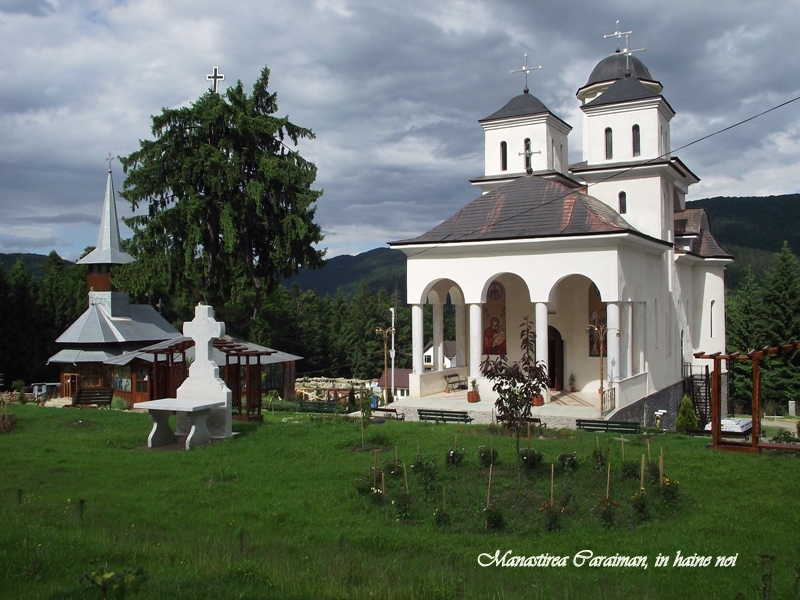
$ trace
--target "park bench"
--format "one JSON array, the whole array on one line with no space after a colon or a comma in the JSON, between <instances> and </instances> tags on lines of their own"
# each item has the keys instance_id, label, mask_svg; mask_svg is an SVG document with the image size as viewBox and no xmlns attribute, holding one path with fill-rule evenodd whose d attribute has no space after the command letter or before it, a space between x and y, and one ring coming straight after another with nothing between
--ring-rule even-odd
<instances>
[{"instance_id":1,"label":"park bench","mask_svg":"<svg viewBox=\"0 0 800 600\"><path fill-rule=\"evenodd\" d=\"M576 419L576 425L578 429L583 429L587 431L603 431L613 433L622 433L635 434L639 433L641 429L641 424L634 422L597 420L587 419Z\"/></svg>"},{"instance_id":2,"label":"park bench","mask_svg":"<svg viewBox=\"0 0 800 600\"><path fill-rule=\"evenodd\" d=\"M528 423L532 425L537 427L546 428L547 424L542 422L541 418L536 416L529 416L521 419L524 423ZM505 423L506 419L502 417L498 416L497 419L499 423Z\"/></svg>"},{"instance_id":3,"label":"park bench","mask_svg":"<svg viewBox=\"0 0 800 600\"><path fill-rule=\"evenodd\" d=\"M299 401L300 412L316 413L337 414L342 412L342 405L337 402L325 402L303 401Z\"/></svg>"},{"instance_id":4,"label":"park bench","mask_svg":"<svg viewBox=\"0 0 800 600\"><path fill-rule=\"evenodd\" d=\"M466 380L456 373L451 374L444 375L446 381L446 389L453 391L460 389L467 389L467 384Z\"/></svg>"},{"instance_id":5,"label":"park bench","mask_svg":"<svg viewBox=\"0 0 800 600\"><path fill-rule=\"evenodd\" d=\"M390 418L394 420L405 420L405 414L397 411L397 409L380 407L372 409L373 414L379 416L383 415L387 418Z\"/></svg>"},{"instance_id":6,"label":"park bench","mask_svg":"<svg viewBox=\"0 0 800 600\"><path fill-rule=\"evenodd\" d=\"M173 398L166 398L157 400L135 403L134 409L147 409L154 423L148 438L148 444L149 448L175 443L175 433L169 423L169 417L174 413L184 413L192 426L185 440L185 448L188 449L207 444L212 439L207 424L212 408L226 407L225 401L194 400L180 400Z\"/></svg>"},{"instance_id":7,"label":"park bench","mask_svg":"<svg viewBox=\"0 0 800 600\"><path fill-rule=\"evenodd\" d=\"M110 405L112 401L114 392L113 388L79 388L73 396L72 402L71 406L76 407L76 406L95 405L99 406L104 405Z\"/></svg>"},{"instance_id":8,"label":"park bench","mask_svg":"<svg viewBox=\"0 0 800 600\"><path fill-rule=\"evenodd\" d=\"M471 423L473 420L466 411L451 411L441 410L419 409L418 408L417 413L419 421L452 422Z\"/></svg>"}]
</instances>

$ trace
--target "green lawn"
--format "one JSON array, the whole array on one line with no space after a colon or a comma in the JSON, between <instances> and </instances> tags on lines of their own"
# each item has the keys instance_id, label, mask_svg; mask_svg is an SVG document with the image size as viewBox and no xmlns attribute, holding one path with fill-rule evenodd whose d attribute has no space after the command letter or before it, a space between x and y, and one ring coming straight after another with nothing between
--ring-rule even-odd
<instances>
[{"instance_id":1,"label":"green lawn","mask_svg":"<svg viewBox=\"0 0 800 600\"><path fill-rule=\"evenodd\" d=\"M50 409L10 405L19 422L13 433L0 435L2 523L0 530L0 598L100 598L99 590L79 581L84 573L105 566L113 572L142 566L149 576L137 598L444 598L738 598L763 598L763 572L772 569L771 598L793 598L800 561L800 463L795 456L757 456L706 450L708 439L663 435L651 439L652 460L664 449L667 477L681 483L678 504L666 504L651 481L646 484L650 518L641 521L630 502L640 480L621 478L621 444L614 435L553 431L530 445L545 453L543 464L517 481L513 438L490 436L486 427L389 422L366 428L367 450L361 450L361 430L356 422L288 413L269 414L264 425L235 424L240 438L191 451L151 451L143 448L150 425L148 416L103 410ZM493 472L491 503L502 512L506 529L488 532L482 510L486 506L489 469L479 466L476 449L491 442L500 454ZM612 465L611 497L617 504L615 525L602 524L594 504L605 496L607 472L595 470L590 460L598 438ZM479 554L495 555L568 556L564 567L480 567ZM648 556L648 568L575 565L572 557L584 550L600 556ZM550 465L555 463L555 504L564 506L560 531L546 531L540 507L550 499ZM359 494L355 480L364 479L371 488L374 448L385 475L386 502L376 504L374 493ZM418 450L435 463L437 474L428 493L412 466ZM676 553L713 557L710 567L671 566ZM643 436L626 442L626 457L638 461L648 450ZM570 476L555 459L562 452L576 452L581 464ZM467 451L462 466L447 467L444 455L455 444ZM403 474L391 475L396 451L408 470L409 494L406 498ZM433 515L445 496L451 523L437 527ZM736 566L714 567L716 556L736 556ZM398 517L398 502L410 497L409 518ZM668 556L669 566L656 568L657 555ZM762 568L760 555L775 556L774 562Z\"/></svg>"}]
</instances>

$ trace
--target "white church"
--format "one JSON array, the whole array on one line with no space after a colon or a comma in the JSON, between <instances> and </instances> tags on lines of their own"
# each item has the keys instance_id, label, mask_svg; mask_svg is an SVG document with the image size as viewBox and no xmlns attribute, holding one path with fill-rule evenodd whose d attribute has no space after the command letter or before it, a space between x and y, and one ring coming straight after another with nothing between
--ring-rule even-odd
<instances>
[{"instance_id":1,"label":"white church","mask_svg":"<svg viewBox=\"0 0 800 600\"><path fill-rule=\"evenodd\" d=\"M488 357L506 353L510 362L520 358L519 328L526 316L536 327L536 359L546 366L550 383L545 402L567 388L598 394L603 357L603 388L610 396L617 413L647 398L674 405L681 400L682 366L694 363L693 352L725 352L725 268L733 259L713 238L705 210L686 208L685 199L690 186L700 180L678 157L670 154L670 122L675 113L644 63L626 47L601 60L576 95L583 113L583 161L568 165L568 137L572 128L526 89L494 113L479 121L485 132L485 174L471 181L483 194L451 217L420 236L389 243L407 255L408 302L412 305L413 369L409 383L411 397L425 397L445 390L447 373L478 382L482 400L494 400L491 382L481 377L480 363ZM456 368L444 369L442 357L444 305L453 305L456 319ZM433 369L423 368L423 307L432 304Z\"/></svg>"}]
</instances>

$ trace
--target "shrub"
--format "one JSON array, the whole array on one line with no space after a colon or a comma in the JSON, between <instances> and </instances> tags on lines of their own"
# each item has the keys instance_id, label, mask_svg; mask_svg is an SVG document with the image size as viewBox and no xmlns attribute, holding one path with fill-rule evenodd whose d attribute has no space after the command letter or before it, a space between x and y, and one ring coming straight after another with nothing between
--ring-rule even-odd
<instances>
[{"instance_id":1,"label":"shrub","mask_svg":"<svg viewBox=\"0 0 800 600\"><path fill-rule=\"evenodd\" d=\"M460 466L465 456L465 450L463 447L461 450L450 448L445 457L445 461L447 465L452 466Z\"/></svg>"},{"instance_id":2,"label":"shrub","mask_svg":"<svg viewBox=\"0 0 800 600\"><path fill-rule=\"evenodd\" d=\"M495 448L483 445L479 445L477 451L479 461L483 467L487 467L491 465L496 464L498 456L498 452Z\"/></svg>"},{"instance_id":3,"label":"shrub","mask_svg":"<svg viewBox=\"0 0 800 600\"><path fill-rule=\"evenodd\" d=\"M21 388L18 393L18 397L17 399L19 403L23 405L27 403L27 397L25 393Z\"/></svg>"},{"instance_id":4,"label":"shrub","mask_svg":"<svg viewBox=\"0 0 800 600\"><path fill-rule=\"evenodd\" d=\"M564 452L558 456L558 460L565 472L569 473L577 469L579 465L579 461L575 452Z\"/></svg>"},{"instance_id":5,"label":"shrub","mask_svg":"<svg viewBox=\"0 0 800 600\"><path fill-rule=\"evenodd\" d=\"M419 453L411 467L411 471L419 477L424 490L427 492L431 492L435 489L435 484L438 474L435 462L431 459Z\"/></svg>"},{"instance_id":6,"label":"shrub","mask_svg":"<svg viewBox=\"0 0 800 600\"><path fill-rule=\"evenodd\" d=\"M434 512L434 522L436 526L441 527L449 525L451 521L451 517L448 511L442 507L438 507Z\"/></svg>"},{"instance_id":7,"label":"shrub","mask_svg":"<svg viewBox=\"0 0 800 600\"><path fill-rule=\"evenodd\" d=\"M606 461L608 450L604 450L598 447L592 450L591 459L593 465L597 471L604 471L606 466Z\"/></svg>"},{"instance_id":8,"label":"shrub","mask_svg":"<svg viewBox=\"0 0 800 600\"><path fill-rule=\"evenodd\" d=\"M524 466L528 469L533 470L542 462L544 454L532 448L523 448L520 452L520 457Z\"/></svg>"},{"instance_id":9,"label":"shrub","mask_svg":"<svg viewBox=\"0 0 800 600\"><path fill-rule=\"evenodd\" d=\"M638 492L631 497L631 505L638 520L645 521L649 519L649 508L648 499L644 488L641 488Z\"/></svg>"},{"instance_id":10,"label":"shrub","mask_svg":"<svg viewBox=\"0 0 800 600\"><path fill-rule=\"evenodd\" d=\"M122 397L118 396L114 396L110 405L112 409L119 410L128 410L128 405L126 401Z\"/></svg>"},{"instance_id":11,"label":"shrub","mask_svg":"<svg viewBox=\"0 0 800 600\"><path fill-rule=\"evenodd\" d=\"M397 495L397 497L392 500L392 504L395 508L398 520L407 520L411 518L412 499L410 494L404 491Z\"/></svg>"},{"instance_id":12,"label":"shrub","mask_svg":"<svg viewBox=\"0 0 800 600\"><path fill-rule=\"evenodd\" d=\"M790 443L800 441L787 429L782 428L772 437L772 441L776 443Z\"/></svg>"},{"instance_id":13,"label":"shrub","mask_svg":"<svg viewBox=\"0 0 800 600\"><path fill-rule=\"evenodd\" d=\"M698 428L698 419L691 400L688 395L684 395L680 407L676 422L676 429L678 433L684 434L689 430Z\"/></svg>"},{"instance_id":14,"label":"shrub","mask_svg":"<svg viewBox=\"0 0 800 600\"><path fill-rule=\"evenodd\" d=\"M550 505L550 503L546 503L538 510L543 514L544 526L546 530L551 532L560 530L562 526L561 521L561 517L565 510L565 506Z\"/></svg>"},{"instance_id":15,"label":"shrub","mask_svg":"<svg viewBox=\"0 0 800 600\"><path fill-rule=\"evenodd\" d=\"M622 464L622 475L624 479L638 479L640 476L640 465L637 461L631 460L625 460Z\"/></svg>"},{"instance_id":16,"label":"shrub","mask_svg":"<svg viewBox=\"0 0 800 600\"><path fill-rule=\"evenodd\" d=\"M24 380L19 379L12 381L11 389L14 391L19 393L19 392L23 391L25 384Z\"/></svg>"},{"instance_id":17,"label":"shrub","mask_svg":"<svg viewBox=\"0 0 800 600\"><path fill-rule=\"evenodd\" d=\"M487 530L502 530L505 526L504 517L501 510L491 504L482 510Z\"/></svg>"},{"instance_id":18,"label":"shrub","mask_svg":"<svg viewBox=\"0 0 800 600\"><path fill-rule=\"evenodd\" d=\"M617 507L617 503L608 498L602 497L597 501L592 509L599 517L602 523L607 526L612 526L615 524Z\"/></svg>"},{"instance_id":19,"label":"shrub","mask_svg":"<svg viewBox=\"0 0 800 600\"><path fill-rule=\"evenodd\" d=\"M664 479L663 485L658 488L659 493L666 504L674 507L679 502L680 485L677 480L670 480L667 476Z\"/></svg>"}]
</instances>

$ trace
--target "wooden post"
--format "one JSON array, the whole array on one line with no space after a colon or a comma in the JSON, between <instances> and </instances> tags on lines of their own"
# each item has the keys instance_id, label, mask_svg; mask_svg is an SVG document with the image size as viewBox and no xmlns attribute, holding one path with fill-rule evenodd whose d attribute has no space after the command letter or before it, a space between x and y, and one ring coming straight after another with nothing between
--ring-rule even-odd
<instances>
[{"instance_id":1,"label":"wooden post","mask_svg":"<svg viewBox=\"0 0 800 600\"><path fill-rule=\"evenodd\" d=\"M610 485L611 469L611 465L609 461L608 466L607 483L606 498L608 501L610 497Z\"/></svg>"},{"instance_id":2,"label":"wooden post","mask_svg":"<svg viewBox=\"0 0 800 600\"><path fill-rule=\"evenodd\" d=\"M752 417L751 444L753 448L757 448L761 435L761 423L760 414L761 392L760 379L761 381L760 366L760 358L756 358L753 362L752 369L752 383L753 387L752 398Z\"/></svg>"},{"instance_id":3,"label":"wooden post","mask_svg":"<svg viewBox=\"0 0 800 600\"><path fill-rule=\"evenodd\" d=\"M651 452L650 443L650 439L648 436L647 441L647 459L649 463L651 460Z\"/></svg>"},{"instance_id":4,"label":"wooden post","mask_svg":"<svg viewBox=\"0 0 800 600\"><path fill-rule=\"evenodd\" d=\"M551 479L550 500L550 506L553 507L554 503L554 464L551 464Z\"/></svg>"},{"instance_id":5,"label":"wooden post","mask_svg":"<svg viewBox=\"0 0 800 600\"><path fill-rule=\"evenodd\" d=\"M721 442L721 401L719 383L717 376L718 368L720 364L715 356L713 364L713 370L710 377L711 389L711 408L712 430L712 447L717 448Z\"/></svg>"},{"instance_id":6,"label":"wooden post","mask_svg":"<svg viewBox=\"0 0 800 600\"><path fill-rule=\"evenodd\" d=\"M659 459L659 477L660 475L659 483L660 487L663 487L664 479L664 451L662 446Z\"/></svg>"},{"instance_id":7,"label":"wooden post","mask_svg":"<svg viewBox=\"0 0 800 600\"><path fill-rule=\"evenodd\" d=\"M443 486L443 506L442 504L443 510L446 510L446 488L447 487Z\"/></svg>"},{"instance_id":8,"label":"wooden post","mask_svg":"<svg viewBox=\"0 0 800 600\"><path fill-rule=\"evenodd\" d=\"M407 472L405 462L403 465L404 477L406 493L409 493L409 488L408 483Z\"/></svg>"},{"instance_id":9,"label":"wooden post","mask_svg":"<svg viewBox=\"0 0 800 600\"><path fill-rule=\"evenodd\" d=\"M487 508L489 507L490 503L491 489L493 470L493 464L490 464L489 479L487 494Z\"/></svg>"},{"instance_id":10,"label":"wooden post","mask_svg":"<svg viewBox=\"0 0 800 600\"><path fill-rule=\"evenodd\" d=\"M624 438L624 434L621 434L621 439L622 459L623 464L625 461L625 448L624 444L625 442Z\"/></svg>"},{"instance_id":11,"label":"wooden post","mask_svg":"<svg viewBox=\"0 0 800 600\"><path fill-rule=\"evenodd\" d=\"M377 482L378 459L378 451L376 450L374 451L373 472L373 487L375 487Z\"/></svg>"},{"instance_id":12,"label":"wooden post","mask_svg":"<svg viewBox=\"0 0 800 600\"><path fill-rule=\"evenodd\" d=\"M381 478L381 485L382 493L385 500L385 475L382 471Z\"/></svg>"},{"instance_id":13,"label":"wooden post","mask_svg":"<svg viewBox=\"0 0 800 600\"><path fill-rule=\"evenodd\" d=\"M641 467L640 486L640 490L645 488L645 456L643 453L641 460Z\"/></svg>"}]
</instances>

